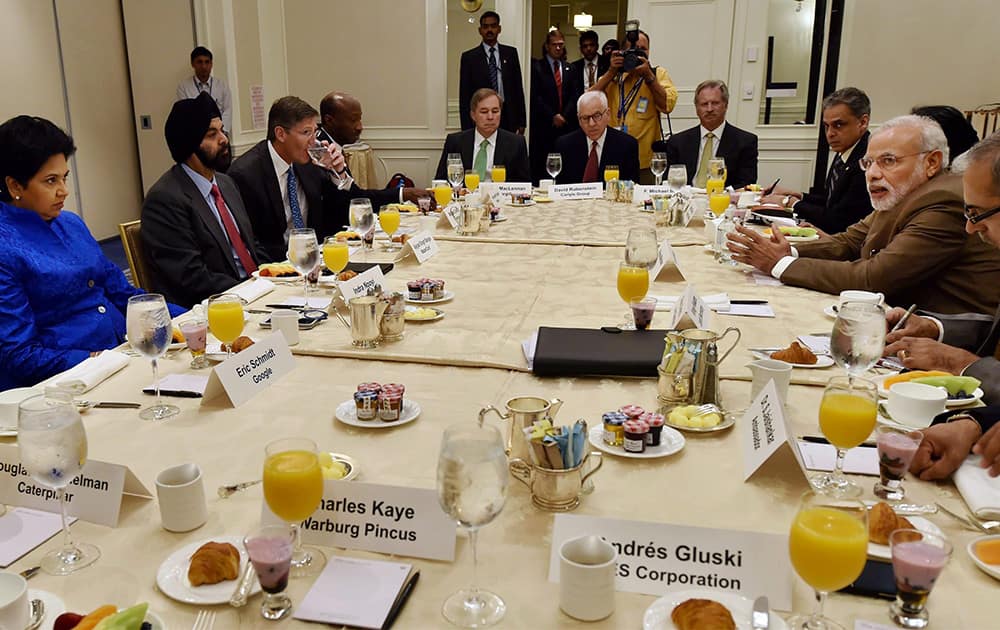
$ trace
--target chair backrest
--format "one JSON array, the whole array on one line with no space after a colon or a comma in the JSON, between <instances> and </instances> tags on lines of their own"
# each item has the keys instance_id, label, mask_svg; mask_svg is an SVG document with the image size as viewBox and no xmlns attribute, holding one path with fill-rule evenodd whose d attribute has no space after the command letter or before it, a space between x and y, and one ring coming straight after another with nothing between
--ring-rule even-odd
<instances>
[{"instance_id":1,"label":"chair backrest","mask_svg":"<svg viewBox=\"0 0 1000 630\"><path fill-rule=\"evenodd\" d=\"M131 272L133 284L137 287L146 290L150 290L150 273L146 264L140 235L142 223L138 220L119 224L119 231L123 248L126 255Z\"/></svg>"}]
</instances>

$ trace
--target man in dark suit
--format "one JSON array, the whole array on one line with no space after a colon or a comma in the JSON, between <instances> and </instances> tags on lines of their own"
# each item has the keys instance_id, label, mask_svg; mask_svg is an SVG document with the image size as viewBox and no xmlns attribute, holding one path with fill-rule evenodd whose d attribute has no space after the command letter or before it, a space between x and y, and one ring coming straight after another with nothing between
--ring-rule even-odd
<instances>
[{"instance_id":1,"label":"man in dark suit","mask_svg":"<svg viewBox=\"0 0 1000 630\"><path fill-rule=\"evenodd\" d=\"M757 182L758 144L757 136L736 127L725 120L729 99L729 89L722 80L706 80L697 86L694 101L700 125L674 135L669 138L666 145L667 160L670 165L682 164L687 167L688 183L703 188L707 180L709 159L713 157L725 158L727 170L727 183L735 188L741 188Z\"/></svg>"},{"instance_id":2,"label":"man in dark suit","mask_svg":"<svg viewBox=\"0 0 1000 630\"><path fill-rule=\"evenodd\" d=\"M499 15L493 11L486 11L480 18L479 32L482 38L482 45L464 52L461 57L459 95L460 123L463 130L472 129L473 125L468 107L474 92L483 87L491 88L499 94L502 102L501 128L523 135L526 124L525 100L523 90L521 69L517 51L514 47L498 44L497 40L501 30Z\"/></svg>"},{"instance_id":3,"label":"man in dark suit","mask_svg":"<svg viewBox=\"0 0 1000 630\"><path fill-rule=\"evenodd\" d=\"M871 108L870 101L865 93L857 88L849 87L837 90L823 100L823 127L829 148L837 153L829 169L824 188L802 193L780 187L761 201L781 204L794 210L795 215L827 233L839 233L869 215L873 210L865 181L865 175L858 162L867 151L870 134L868 128Z\"/></svg>"},{"instance_id":4,"label":"man in dark suit","mask_svg":"<svg viewBox=\"0 0 1000 630\"><path fill-rule=\"evenodd\" d=\"M531 60L531 114L530 155L534 182L548 177L545 166L547 154L551 152L558 138L576 129L576 100L580 92L569 64L562 60L565 50L565 41L560 31L554 29L548 32L543 47L543 58Z\"/></svg>"},{"instance_id":5,"label":"man in dark suit","mask_svg":"<svg viewBox=\"0 0 1000 630\"><path fill-rule=\"evenodd\" d=\"M235 183L223 173L229 165L231 157L228 140L224 133L220 113L213 99L204 92L196 98L177 101L173 106L165 125L166 140L176 164L155 183L146 196L141 213L141 237L154 291L161 293L170 301L188 308L213 294L225 292L255 271L261 259L257 253L252 226Z\"/></svg>"},{"instance_id":6,"label":"man in dark suit","mask_svg":"<svg viewBox=\"0 0 1000 630\"><path fill-rule=\"evenodd\" d=\"M563 167L556 180L560 184L599 182L603 180L604 166L616 164L619 168L619 179L637 181L639 170L637 139L609 126L610 116L607 98L603 91L589 91L581 95L577 103L579 129L556 140L555 151L561 154Z\"/></svg>"},{"instance_id":7,"label":"man in dark suit","mask_svg":"<svg viewBox=\"0 0 1000 630\"><path fill-rule=\"evenodd\" d=\"M267 137L234 161L229 173L238 185L256 234L266 255L272 260L285 260L289 231L294 228L313 227L320 242L327 236L335 233L348 222L349 190L339 190L330 171L336 171L340 178L348 177L345 160L339 148L333 147L324 159L330 159L329 170L312 163L308 149L315 141L318 112L306 102L294 96L287 96L276 100L269 110Z\"/></svg>"},{"instance_id":8,"label":"man in dark suit","mask_svg":"<svg viewBox=\"0 0 1000 630\"><path fill-rule=\"evenodd\" d=\"M570 64L572 74L578 90L577 97L595 84L598 79L610 67L608 58L598 53L599 42L597 33L593 31L583 31L579 37L579 45L582 58Z\"/></svg>"},{"instance_id":9,"label":"man in dark suit","mask_svg":"<svg viewBox=\"0 0 1000 630\"><path fill-rule=\"evenodd\" d=\"M461 153L464 169L481 169L480 176L481 181L486 181L486 175L495 164L504 165L506 169L506 181L515 182L531 182L526 145L523 136L498 128L501 120L501 102L499 96L492 89L482 88L474 93L470 102L471 116L475 125L473 129L449 134L446 139L435 175L436 179L447 179L447 154L452 153Z\"/></svg>"}]
</instances>

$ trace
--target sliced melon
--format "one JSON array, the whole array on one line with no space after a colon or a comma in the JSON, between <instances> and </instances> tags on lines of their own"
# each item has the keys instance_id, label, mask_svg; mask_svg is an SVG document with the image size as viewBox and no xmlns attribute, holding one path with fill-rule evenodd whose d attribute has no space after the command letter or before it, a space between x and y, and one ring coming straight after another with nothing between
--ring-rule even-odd
<instances>
[{"instance_id":1,"label":"sliced melon","mask_svg":"<svg viewBox=\"0 0 1000 630\"><path fill-rule=\"evenodd\" d=\"M101 620L95 628L95 630L139 630L145 618L148 607L148 603L140 603Z\"/></svg>"},{"instance_id":2,"label":"sliced melon","mask_svg":"<svg viewBox=\"0 0 1000 630\"><path fill-rule=\"evenodd\" d=\"M963 392L970 396L979 386L981 381L973 377L965 376L927 376L910 380L910 382L925 384L938 387L944 387L948 392L950 397L954 397Z\"/></svg>"}]
</instances>

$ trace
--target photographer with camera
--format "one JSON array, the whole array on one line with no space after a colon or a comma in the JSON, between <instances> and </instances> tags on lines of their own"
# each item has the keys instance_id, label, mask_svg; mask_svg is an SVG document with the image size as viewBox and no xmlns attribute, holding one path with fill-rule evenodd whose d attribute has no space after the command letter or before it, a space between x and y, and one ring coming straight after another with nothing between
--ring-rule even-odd
<instances>
[{"instance_id":1,"label":"photographer with camera","mask_svg":"<svg viewBox=\"0 0 1000 630\"><path fill-rule=\"evenodd\" d=\"M639 29L639 20L628 20L625 27L626 39L623 51L612 51L609 68L590 89L604 91L610 104L612 126L636 138L639 148L640 184L653 184L653 177L649 169L653 142L662 138L660 114L672 111L676 103L678 93L665 67L651 66L649 59L649 36Z\"/></svg>"}]
</instances>

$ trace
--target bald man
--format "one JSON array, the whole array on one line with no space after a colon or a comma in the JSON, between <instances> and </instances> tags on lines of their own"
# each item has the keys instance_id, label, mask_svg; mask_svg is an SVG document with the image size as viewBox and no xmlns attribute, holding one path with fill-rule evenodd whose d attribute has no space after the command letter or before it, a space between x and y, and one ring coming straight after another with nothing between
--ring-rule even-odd
<instances>
[{"instance_id":1,"label":"bald man","mask_svg":"<svg viewBox=\"0 0 1000 630\"><path fill-rule=\"evenodd\" d=\"M360 101L351 95L343 92L331 92L322 99L320 108L321 120L319 137L342 146L358 143L364 127L362 121L362 109ZM425 189L409 187L398 189L362 189L355 184L350 191L352 197L361 197L369 199L376 210L381 206L392 203L407 201L417 202L419 197L429 197L433 207L434 203L433 197Z\"/></svg>"}]
</instances>

